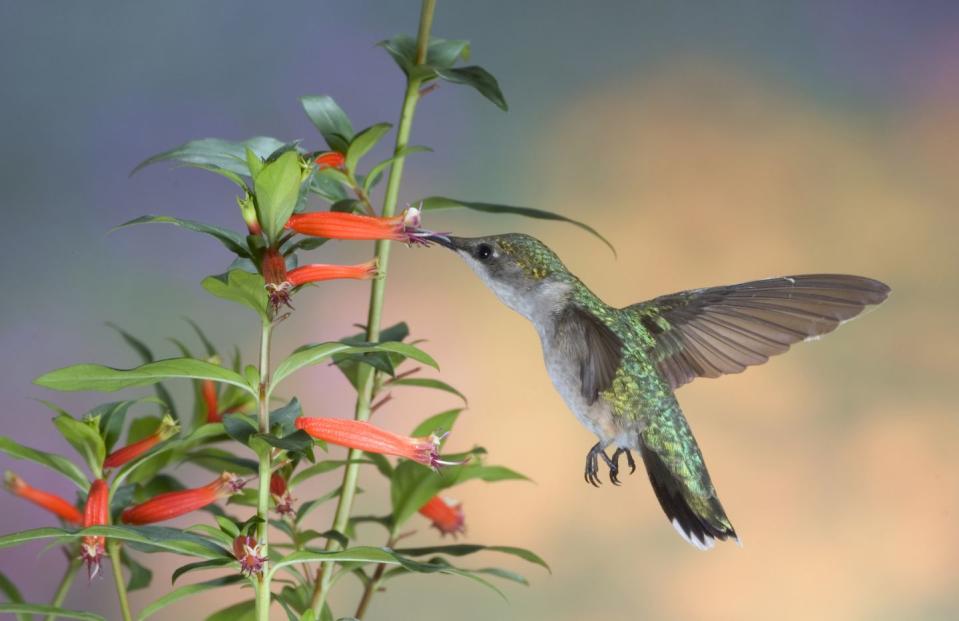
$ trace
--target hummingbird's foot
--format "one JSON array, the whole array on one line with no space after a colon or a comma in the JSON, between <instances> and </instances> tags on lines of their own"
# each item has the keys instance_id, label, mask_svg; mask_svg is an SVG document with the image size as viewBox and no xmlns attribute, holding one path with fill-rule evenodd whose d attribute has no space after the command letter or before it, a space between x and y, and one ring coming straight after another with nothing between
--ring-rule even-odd
<instances>
[{"instance_id":1,"label":"hummingbird's foot","mask_svg":"<svg viewBox=\"0 0 959 621\"><path fill-rule=\"evenodd\" d=\"M596 487L600 486L601 482L598 476L598 458L599 454L603 454L604 458L607 458L600 443L598 443L591 448L587 454L584 477L586 482Z\"/></svg>"},{"instance_id":2,"label":"hummingbird's foot","mask_svg":"<svg viewBox=\"0 0 959 621\"><path fill-rule=\"evenodd\" d=\"M619 485L617 463L612 460L606 453L601 443L596 443L590 450L587 455L584 477L586 482L596 487L601 486L601 481L598 475L599 471L598 461L600 456L609 468L610 474L610 479L614 485Z\"/></svg>"},{"instance_id":3,"label":"hummingbird's foot","mask_svg":"<svg viewBox=\"0 0 959 621\"><path fill-rule=\"evenodd\" d=\"M629 449L619 448L613 453L612 460L616 467L610 469L618 471L618 465L619 459L624 453L628 462L627 463L630 469L630 474L634 473L636 469L636 463Z\"/></svg>"}]
</instances>

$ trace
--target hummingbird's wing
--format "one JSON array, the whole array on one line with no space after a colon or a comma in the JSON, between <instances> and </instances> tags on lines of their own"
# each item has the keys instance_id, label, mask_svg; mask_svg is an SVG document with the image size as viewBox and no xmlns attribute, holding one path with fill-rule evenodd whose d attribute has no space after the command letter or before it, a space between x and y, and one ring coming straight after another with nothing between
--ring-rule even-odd
<instances>
[{"instance_id":1,"label":"hummingbird's wing","mask_svg":"<svg viewBox=\"0 0 959 621\"><path fill-rule=\"evenodd\" d=\"M590 406L598 399L599 395L610 387L620 366L623 346L621 339L607 326L592 313L573 303L569 303L558 315L556 325L556 332L561 350L578 365L581 384L581 393Z\"/></svg>"},{"instance_id":2,"label":"hummingbird's wing","mask_svg":"<svg viewBox=\"0 0 959 621\"><path fill-rule=\"evenodd\" d=\"M825 334L862 312L865 306L879 304L889 295L890 287L878 281L860 276L820 274L792 276L753 281L740 284L692 290L663 296L623 309L634 314L654 339L652 354L660 371L674 389L700 377L714 377L743 371L746 367L765 363L770 356L786 352L791 344Z\"/></svg>"},{"instance_id":3,"label":"hummingbird's wing","mask_svg":"<svg viewBox=\"0 0 959 621\"><path fill-rule=\"evenodd\" d=\"M711 548L716 539L723 540L731 538L738 542L738 538L718 498L709 476L701 453L684 416L674 401L672 406L651 417L646 427L640 434L640 451L653 489L664 511L678 533L691 544L703 550Z\"/></svg>"}]
</instances>

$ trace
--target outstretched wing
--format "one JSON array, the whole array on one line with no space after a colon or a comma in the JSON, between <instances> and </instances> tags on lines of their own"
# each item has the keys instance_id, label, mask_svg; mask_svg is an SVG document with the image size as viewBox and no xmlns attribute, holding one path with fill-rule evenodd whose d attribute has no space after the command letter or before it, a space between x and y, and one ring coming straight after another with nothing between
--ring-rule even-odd
<instances>
[{"instance_id":1,"label":"outstretched wing","mask_svg":"<svg viewBox=\"0 0 959 621\"><path fill-rule=\"evenodd\" d=\"M890 287L878 281L860 276L820 274L773 278L732 285L686 291L657 298L627 307L656 340L652 353L660 371L674 389L700 377L712 377L741 372L747 367L764 363L771 356L787 351L791 344L825 334L862 312L865 306L879 304L889 295Z\"/></svg>"}]
</instances>

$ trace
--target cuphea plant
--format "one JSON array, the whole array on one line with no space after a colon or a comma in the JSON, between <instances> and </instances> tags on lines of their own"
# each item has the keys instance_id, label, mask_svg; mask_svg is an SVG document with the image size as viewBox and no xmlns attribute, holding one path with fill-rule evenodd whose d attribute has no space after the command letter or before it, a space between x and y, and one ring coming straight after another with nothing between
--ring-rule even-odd
<instances>
[{"instance_id":1,"label":"cuphea plant","mask_svg":"<svg viewBox=\"0 0 959 621\"><path fill-rule=\"evenodd\" d=\"M538 210L430 197L396 213L405 159L428 148L408 144L417 101L439 81L470 86L505 111L507 105L495 79L481 67L460 65L469 55L468 42L429 38L434 2L423 2L418 37L399 36L381 43L408 79L392 156L367 168L364 156L393 129L385 122L357 131L331 96L303 97L303 107L327 146L310 151L298 143L259 137L240 142L209 139L193 141L149 159L136 168L164 160L218 173L236 185L244 233L168 216L144 216L123 224L168 223L211 236L236 256L225 273L202 280L211 295L245 306L259 318L259 363L244 364L235 348L231 365L194 323L203 353L197 356L185 342L173 339L181 357L156 359L147 344L115 326L121 337L142 357L143 365L128 370L83 363L44 374L35 383L52 390L109 392L152 385L156 395L105 403L78 417L53 405L55 426L83 459L87 472L63 456L41 452L0 436L0 450L13 458L35 462L67 477L79 490L77 504L33 487L12 471L4 478L9 492L45 508L61 520L61 525L0 536L0 548L47 538L64 547L69 559L64 579L49 605L24 603L10 580L0 574L0 588L9 596L0 611L88 619L98 615L59 608L83 562L91 575L113 573L123 620L134 619L126 592L147 586L152 578L144 555L170 551L190 559L173 574L174 589L138 612L137 619L147 618L173 602L207 590L246 585L252 590L236 590L236 602L209 619L267 619L281 608L288 619L332 620L339 617L328 606L328 594L341 578L360 580L364 590L351 615L362 618L374 594L390 579L405 573L460 574L495 589L490 577L524 583L524 578L504 569L461 567L457 559L482 551L512 555L545 567L538 555L517 547L459 544L412 548L398 547L410 520L419 512L444 535L464 532L463 508L441 493L469 480L499 481L525 479L506 467L487 464L483 448L444 454L446 437L463 409L456 408L428 417L405 437L379 428L369 419L386 402L385 391L402 385L444 391L465 401L461 394L442 380L415 376L407 361L436 369L435 359L412 343L405 323L380 329L391 241L428 245L421 219L430 210L453 207L565 220ZM271 343L273 332L293 320L295 301L307 284L338 278L373 279L364 332L329 343L303 345L274 365ZM280 397L279 386L295 372L329 361L337 365L357 393L353 419L305 416L297 398ZM300 264L301 257L330 239L376 240L374 259L359 265ZM380 516L354 516L351 511L360 470L387 478L391 492ZM317 498L298 497L297 488L311 477L341 470L342 484ZM190 489L175 478L173 468L187 462L211 471L215 479ZM190 416L174 400L165 384L177 380L192 381L194 402ZM203 509L212 516L186 529L155 525ZM332 524L320 525L310 518L318 505L337 502ZM219 577L179 587L176 583L188 573L217 570ZM375 208L370 194L386 176L382 209ZM324 456L331 444L349 448L345 459Z\"/></svg>"}]
</instances>

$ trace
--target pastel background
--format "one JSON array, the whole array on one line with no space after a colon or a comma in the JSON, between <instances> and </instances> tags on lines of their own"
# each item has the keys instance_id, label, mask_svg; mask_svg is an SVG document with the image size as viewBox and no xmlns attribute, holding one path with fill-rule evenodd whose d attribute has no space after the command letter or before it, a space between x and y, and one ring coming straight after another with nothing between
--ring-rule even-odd
<instances>
[{"instance_id":1,"label":"pastel background","mask_svg":"<svg viewBox=\"0 0 959 621\"><path fill-rule=\"evenodd\" d=\"M375 598L369 619L605 619L907 619L943 620L959 618L959 423L956 418L959 185L959 5L953 2L736 2L710 3L439 0L434 34L472 40L475 60L497 75L511 107L506 115L467 89L444 85L420 105L412 139L437 151L409 159L402 202L432 194L545 208L589 221L619 248L618 260L586 234L566 225L450 212L430 214L426 225L469 235L520 230L540 236L606 301L623 305L677 290L782 274L829 271L865 274L887 281L895 292L883 307L831 335L739 376L694 382L679 393L726 507L744 543L701 553L681 541L666 522L641 471L617 488L592 489L581 480L585 452L593 442L551 390L533 329L499 303L446 251L395 248L385 321L406 320L442 365L442 376L471 399L449 446L487 446L491 460L527 473L536 483L469 484L454 491L468 512L468 541L528 546L548 559L553 575L490 556L475 565L502 564L528 573L531 589L508 585L509 604L463 579L408 577ZM223 350L237 342L253 356L257 326L249 314L202 292L201 277L222 271L230 258L216 242L172 227L142 227L106 235L108 228L144 213L170 214L241 228L231 186L212 174L157 166L127 177L142 158L193 138L268 135L320 145L296 98L303 94L333 94L359 126L398 117L401 74L375 42L415 28L418 2L6 2L0 3L0 207L2 215L0 330L2 431L41 449L67 451L39 398L81 413L101 396L48 393L29 382L45 370L84 360L129 367L137 361L103 322L112 321L145 338L162 356L175 354L165 337L191 338L183 315L199 321ZM367 284L342 281L299 295L296 315L278 330L278 350L342 336L365 317ZM47 602L64 567L60 552L34 545L2 551L0 566L32 601ZM351 390L337 371L323 367L304 372L290 386L312 415L350 416ZM401 432L456 401L399 389L378 420ZM80 579L66 604L117 617L112 581ZM0 533L47 524L45 513L0 494ZM158 619L194 619L240 597L234 590L169 607ZM0 456L0 466L65 495L72 487L41 468ZM132 595L136 608L166 590L178 558L160 555L152 589ZM330 243L316 259L344 263L369 256L367 244ZM357 511L382 511L383 487L367 477ZM336 484L332 477L298 493L302 499ZM421 544L438 539L417 520ZM209 475L185 470L182 478L199 483ZM353 612L345 593L337 612Z\"/></svg>"}]
</instances>

